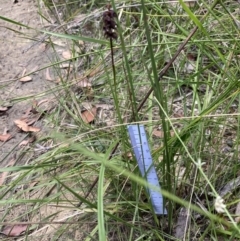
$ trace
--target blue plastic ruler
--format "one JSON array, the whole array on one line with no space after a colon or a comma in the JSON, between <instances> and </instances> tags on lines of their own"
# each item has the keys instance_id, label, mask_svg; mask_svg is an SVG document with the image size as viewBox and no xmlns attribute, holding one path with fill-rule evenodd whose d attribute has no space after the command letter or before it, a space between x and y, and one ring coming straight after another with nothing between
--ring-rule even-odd
<instances>
[{"instance_id":1,"label":"blue plastic ruler","mask_svg":"<svg viewBox=\"0 0 240 241\"><path fill-rule=\"evenodd\" d=\"M151 202L155 213L156 215L160 215L167 214L167 211L163 205L163 197L161 193L160 192L160 186L156 170L153 164L153 162L145 130L143 125L128 125L127 127L131 142L134 152L141 174L145 179L146 177L147 182L153 186L156 186L159 190L159 192L148 188L147 191L150 197Z\"/></svg>"}]
</instances>

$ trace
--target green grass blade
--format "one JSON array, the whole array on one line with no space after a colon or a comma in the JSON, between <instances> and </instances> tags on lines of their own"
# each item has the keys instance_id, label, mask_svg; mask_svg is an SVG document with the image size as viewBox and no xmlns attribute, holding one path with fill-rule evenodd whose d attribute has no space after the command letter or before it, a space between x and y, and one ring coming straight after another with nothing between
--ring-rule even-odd
<instances>
[{"instance_id":1,"label":"green grass blade","mask_svg":"<svg viewBox=\"0 0 240 241\"><path fill-rule=\"evenodd\" d=\"M99 175L98 188L98 205L97 203L98 211L98 224L99 240L106 240L105 224L104 217L104 182L104 178L105 168L104 164L101 164Z\"/></svg>"}]
</instances>

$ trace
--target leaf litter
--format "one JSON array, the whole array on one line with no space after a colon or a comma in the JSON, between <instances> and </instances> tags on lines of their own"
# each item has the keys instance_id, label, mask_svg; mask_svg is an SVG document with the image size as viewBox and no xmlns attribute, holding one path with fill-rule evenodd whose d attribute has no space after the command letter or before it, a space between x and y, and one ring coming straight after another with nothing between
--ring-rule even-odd
<instances>
[{"instance_id":1,"label":"leaf litter","mask_svg":"<svg viewBox=\"0 0 240 241\"><path fill-rule=\"evenodd\" d=\"M37 110L38 107L43 104L50 101L47 99L45 99L38 102L35 99L33 102L32 106L26 110L25 114L21 118L14 121L15 125L23 131L26 132L38 132L41 130L39 127L31 126L36 122L42 117L43 113L50 110L52 108L49 108L49 107ZM38 111L41 110L41 112Z\"/></svg>"},{"instance_id":2,"label":"leaf litter","mask_svg":"<svg viewBox=\"0 0 240 241\"><path fill-rule=\"evenodd\" d=\"M21 82L27 82L32 81L32 77L28 75L24 75L26 74L26 68L24 68L22 75L22 77L18 80Z\"/></svg>"},{"instance_id":3,"label":"leaf litter","mask_svg":"<svg viewBox=\"0 0 240 241\"><path fill-rule=\"evenodd\" d=\"M24 121L17 119L19 120L15 120L14 122L22 131L27 132L36 132L40 131L40 128L32 126L30 126Z\"/></svg>"},{"instance_id":4,"label":"leaf litter","mask_svg":"<svg viewBox=\"0 0 240 241\"><path fill-rule=\"evenodd\" d=\"M12 135L10 134L4 134L0 135L0 141L5 142L11 139L12 137Z\"/></svg>"},{"instance_id":5,"label":"leaf litter","mask_svg":"<svg viewBox=\"0 0 240 241\"><path fill-rule=\"evenodd\" d=\"M44 99L40 101L38 101L34 100L31 107L28 108L25 113L21 118L14 121L15 125L17 125L22 131L27 132L39 132L41 129L32 125L38 121L43 115L45 113L51 110L53 106L49 105L50 101L49 99Z\"/></svg>"},{"instance_id":6,"label":"leaf litter","mask_svg":"<svg viewBox=\"0 0 240 241\"><path fill-rule=\"evenodd\" d=\"M85 111L81 112L81 117L84 122L89 124L93 122L95 118L97 112L97 108L96 107L92 107L92 108L88 110L83 110Z\"/></svg>"},{"instance_id":7,"label":"leaf litter","mask_svg":"<svg viewBox=\"0 0 240 241\"><path fill-rule=\"evenodd\" d=\"M54 80L50 75L49 68L47 68L46 71L46 75L45 76L46 80L50 81L54 81Z\"/></svg>"},{"instance_id":8,"label":"leaf litter","mask_svg":"<svg viewBox=\"0 0 240 241\"><path fill-rule=\"evenodd\" d=\"M83 121L87 123L90 123L95 119L96 113L94 115L93 107L92 109L85 110L81 112ZM153 133L156 137L161 137L162 139L163 133L160 131L155 131L157 132ZM29 124L27 121L26 123L29 125ZM81 87L84 88L84 86ZM179 236L181 235L176 235ZM94 111L96 112L96 110Z\"/></svg>"},{"instance_id":9,"label":"leaf litter","mask_svg":"<svg viewBox=\"0 0 240 241\"><path fill-rule=\"evenodd\" d=\"M9 237L17 237L22 235L28 228L28 224L16 224L18 225L9 226L5 226L3 230L2 229L1 233Z\"/></svg>"},{"instance_id":10,"label":"leaf litter","mask_svg":"<svg viewBox=\"0 0 240 241\"><path fill-rule=\"evenodd\" d=\"M25 76L21 78L20 77L20 82L27 82L32 81L32 77L30 76Z\"/></svg>"},{"instance_id":11,"label":"leaf litter","mask_svg":"<svg viewBox=\"0 0 240 241\"><path fill-rule=\"evenodd\" d=\"M0 106L0 112L4 112L8 110L8 108L6 107Z\"/></svg>"}]
</instances>

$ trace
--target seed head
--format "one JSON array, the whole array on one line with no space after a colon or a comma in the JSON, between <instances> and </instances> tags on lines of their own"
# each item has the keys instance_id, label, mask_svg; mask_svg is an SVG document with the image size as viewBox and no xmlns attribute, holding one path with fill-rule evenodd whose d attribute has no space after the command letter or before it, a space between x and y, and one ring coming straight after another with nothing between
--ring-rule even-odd
<instances>
[{"instance_id":1,"label":"seed head","mask_svg":"<svg viewBox=\"0 0 240 241\"><path fill-rule=\"evenodd\" d=\"M117 39L117 35L116 28L117 30L117 25L115 21L115 18L117 18L117 15L115 11L110 9L112 7L109 5L107 5L107 9L103 14L103 27L104 35L106 38L110 38Z\"/></svg>"}]
</instances>

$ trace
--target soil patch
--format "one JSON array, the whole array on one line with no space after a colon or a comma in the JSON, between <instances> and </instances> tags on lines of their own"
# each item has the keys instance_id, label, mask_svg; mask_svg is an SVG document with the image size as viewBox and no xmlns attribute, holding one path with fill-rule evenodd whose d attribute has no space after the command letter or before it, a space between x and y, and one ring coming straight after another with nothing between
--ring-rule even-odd
<instances>
[{"instance_id":1,"label":"soil patch","mask_svg":"<svg viewBox=\"0 0 240 241\"><path fill-rule=\"evenodd\" d=\"M45 74L45 70L40 70L44 67L50 64L51 53L45 49L45 45L32 40L40 34L38 32L1 20L0 45L0 51L1 55L0 62L0 106L8 108L8 111L0 111L0 134L7 132L12 135L12 139L6 142L0 142L0 163L1 167L5 167L10 159L21 149L18 145L29 135L19 130L14 123L15 120L22 118L30 107L34 105L34 101L42 99L41 93L50 92L52 83L46 81ZM38 14L37 2L32 0L24 1L19 1L15 4L11 1L0 0L0 15L20 23L31 26L32 28L39 29L43 27ZM40 121L36 121L36 126L42 128L42 124ZM28 78L21 79L22 76L28 76ZM27 74L33 72L33 74Z\"/></svg>"}]
</instances>

